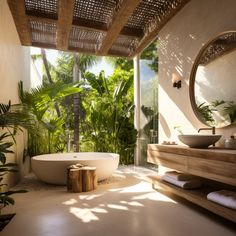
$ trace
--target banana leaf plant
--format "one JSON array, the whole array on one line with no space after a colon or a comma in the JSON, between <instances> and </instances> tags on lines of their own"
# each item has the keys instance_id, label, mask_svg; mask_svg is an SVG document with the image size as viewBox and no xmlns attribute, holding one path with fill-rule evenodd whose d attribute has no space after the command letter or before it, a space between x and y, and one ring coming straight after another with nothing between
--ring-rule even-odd
<instances>
[{"instance_id":1,"label":"banana leaf plant","mask_svg":"<svg viewBox=\"0 0 236 236\"><path fill-rule=\"evenodd\" d=\"M84 75L92 90L91 95L92 97L87 100L84 104L86 111L86 119L87 127L90 126L90 132L87 128L87 134L84 135L89 142L94 144L94 151L98 151L102 152L106 151L111 152L118 152L121 157L121 163L129 164L133 162L133 153L136 140L137 132L134 128L133 123L133 114L134 110L133 99L127 96L133 84L133 76L130 76L125 79L120 77L118 82L115 85L112 80L106 78L103 71L97 76L87 71Z\"/></svg>"},{"instance_id":2,"label":"banana leaf plant","mask_svg":"<svg viewBox=\"0 0 236 236\"><path fill-rule=\"evenodd\" d=\"M23 193L27 192L26 190L8 191L4 191L2 190L4 186L7 186L6 182L5 184L4 181L4 176L8 173L12 173L17 172L17 164L13 163L6 163L6 154L10 153L14 153L13 152L10 148L13 146L13 142L3 141L7 138L12 135L6 132L1 135L0 136L0 216L1 214L1 210L5 207L12 204L13 206L14 202L14 199L10 196L16 193Z\"/></svg>"},{"instance_id":3,"label":"banana leaf plant","mask_svg":"<svg viewBox=\"0 0 236 236\"><path fill-rule=\"evenodd\" d=\"M24 91L22 82L20 82L18 89L20 99L23 105L27 108L29 113L34 117L35 121L36 132L29 134L28 150L29 156L33 156L45 153L51 153L57 151L58 143L61 151L61 143L65 142L62 137L65 137L65 131L63 128L65 125L65 118L66 114L61 111L61 115L59 118L55 113L55 103L60 107L60 103L62 99L70 95L81 92L82 89L79 87L80 83L73 83L67 84L60 82L56 82L52 84L44 84L28 91Z\"/></svg>"},{"instance_id":4,"label":"banana leaf plant","mask_svg":"<svg viewBox=\"0 0 236 236\"><path fill-rule=\"evenodd\" d=\"M10 136L15 143L14 135L18 129L22 129L19 127L23 127L28 129L33 126L32 120L28 113L24 111L23 107L19 106L12 106L10 100L8 104L0 104L0 126L4 131L0 136L0 215L2 210L6 205L14 204L14 200L10 195L17 193L23 193L27 190L9 191L3 191L3 187L8 185L4 181L4 176L11 172L17 172L17 163L11 163L7 162L6 154L14 153L11 149L14 143L8 140Z\"/></svg>"},{"instance_id":5,"label":"banana leaf plant","mask_svg":"<svg viewBox=\"0 0 236 236\"><path fill-rule=\"evenodd\" d=\"M236 105L233 101L229 101L231 102L228 102L226 106L224 108L224 113L225 115L229 115L231 123L232 124L236 125Z\"/></svg>"}]
</instances>

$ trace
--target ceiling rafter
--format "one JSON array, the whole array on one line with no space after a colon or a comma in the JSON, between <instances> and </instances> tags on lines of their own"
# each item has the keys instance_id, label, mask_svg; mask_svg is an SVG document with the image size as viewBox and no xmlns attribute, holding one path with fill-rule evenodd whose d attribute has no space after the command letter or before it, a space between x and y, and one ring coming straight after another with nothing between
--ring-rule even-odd
<instances>
[{"instance_id":1,"label":"ceiling rafter","mask_svg":"<svg viewBox=\"0 0 236 236\"><path fill-rule=\"evenodd\" d=\"M105 24L97 22L90 21L88 20L81 19L78 21L73 21L72 26L78 28L88 30L93 30L103 32L107 32L107 28ZM137 38L141 38L143 35L143 31L138 29L133 29L126 27L125 27L121 30L120 35L130 37ZM39 16L27 15L28 19L38 21L50 23L57 23L57 20L55 19L47 18Z\"/></svg>"},{"instance_id":2,"label":"ceiling rafter","mask_svg":"<svg viewBox=\"0 0 236 236\"><path fill-rule=\"evenodd\" d=\"M22 44L28 46L39 46L58 49L58 50L79 52L89 54L128 57L133 57L142 51L149 43L156 38L159 32L166 23L182 9L184 5L191 0L170 0L166 1L162 0L106 0L45 0L41 1L33 0L7 0L10 9Z\"/></svg>"},{"instance_id":3,"label":"ceiling rafter","mask_svg":"<svg viewBox=\"0 0 236 236\"><path fill-rule=\"evenodd\" d=\"M25 12L25 1L23 0L8 0L8 4L12 14L16 27L22 45L29 46L32 44L32 40L31 38L29 22L28 21Z\"/></svg>"},{"instance_id":4,"label":"ceiling rafter","mask_svg":"<svg viewBox=\"0 0 236 236\"><path fill-rule=\"evenodd\" d=\"M110 26L106 36L102 43L102 44L98 53L100 55L106 55L113 44L119 35L126 23L130 16L141 1L142 0L126 0L125 2L124 0L119 10L116 15L117 16L114 16L113 20Z\"/></svg>"},{"instance_id":5,"label":"ceiling rafter","mask_svg":"<svg viewBox=\"0 0 236 236\"><path fill-rule=\"evenodd\" d=\"M70 14L73 12L74 8L75 0L59 0L58 9L58 17L57 36L57 48L60 50L66 50L68 49L69 41L70 30L72 26L73 16L73 14Z\"/></svg>"}]
</instances>

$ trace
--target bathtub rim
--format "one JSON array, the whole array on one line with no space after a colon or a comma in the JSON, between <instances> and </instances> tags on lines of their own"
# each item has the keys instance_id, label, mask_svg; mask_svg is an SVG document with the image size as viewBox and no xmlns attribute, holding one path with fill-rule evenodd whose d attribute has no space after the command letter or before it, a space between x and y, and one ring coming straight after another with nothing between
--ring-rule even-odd
<instances>
[{"instance_id":1,"label":"bathtub rim","mask_svg":"<svg viewBox=\"0 0 236 236\"><path fill-rule=\"evenodd\" d=\"M70 152L68 153L59 153L43 154L34 156L30 159L37 161L74 161L79 160L83 161L90 160L106 160L110 158L113 159L120 158L120 156L118 153L98 152ZM87 155L94 155L94 157L89 158L89 156L87 157L83 157L77 156L79 157L75 157L72 155L80 155L78 154ZM58 156L65 157L62 159L59 158L61 157L56 158L54 158ZM97 155L108 155L106 156L95 156ZM65 156L69 154L71 156ZM49 158L44 158L47 157Z\"/></svg>"}]
</instances>

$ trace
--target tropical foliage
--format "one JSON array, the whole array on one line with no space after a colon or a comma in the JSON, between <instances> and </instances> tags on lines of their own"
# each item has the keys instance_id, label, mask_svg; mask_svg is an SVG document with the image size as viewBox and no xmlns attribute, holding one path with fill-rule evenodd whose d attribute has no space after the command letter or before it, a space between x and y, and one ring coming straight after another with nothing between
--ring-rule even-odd
<instances>
[{"instance_id":1,"label":"tropical foliage","mask_svg":"<svg viewBox=\"0 0 236 236\"><path fill-rule=\"evenodd\" d=\"M97 76L91 73L86 72L86 68L95 63L98 59L93 57L81 55L77 55L61 53L55 67L48 63L49 73L54 84L57 83L69 84L73 81L75 76L79 76L79 100L77 104L79 108L79 123L77 120L80 139L79 138L80 151L103 151L118 152L122 155L121 162L133 163L133 151L136 138L136 132L133 126L133 112L134 108L133 103L133 69L123 70L117 67L113 75L106 79L103 71ZM29 152L31 156L47 152L66 151L68 141L73 135L76 127L74 114L75 108L74 95L63 97L59 99L50 99L43 102L46 94L41 95L37 95L39 89L28 92L24 92L25 96L20 95L23 104L31 107L31 111L37 119L38 132L29 138ZM56 101L61 113L61 117L57 117L55 111L55 103ZM75 75L75 66L79 67L79 75ZM62 121L52 125L51 121L58 121ZM76 139L71 142L75 145ZM48 81L46 76L44 81ZM50 128L56 128L51 130Z\"/></svg>"},{"instance_id":2,"label":"tropical foliage","mask_svg":"<svg viewBox=\"0 0 236 236\"><path fill-rule=\"evenodd\" d=\"M4 176L11 172L17 172L16 165L15 163L11 163L7 162L6 154L13 153L11 149L14 143L8 140L12 137L14 142L14 135L19 127L19 126L28 128L31 127L31 120L30 116L26 113L22 112L19 105L14 109L12 108L10 100L8 104L0 104L0 128L7 130L2 132L0 136L0 215L2 208L8 205L14 204L14 199L10 195L17 193L22 193L26 192L25 190L11 191L3 191L3 187L8 185L4 181ZM10 131L13 130L13 132Z\"/></svg>"},{"instance_id":3,"label":"tropical foliage","mask_svg":"<svg viewBox=\"0 0 236 236\"><path fill-rule=\"evenodd\" d=\"M133 154L136 138L136 131L133 125L133 113L134 107L131 94L128 93L133 86L133 78L132 73L127 72L126 75L122 74L117 70L111 77L105 79L104 71L101 71L99 75L97 76L89 72L84 75L91 87L90 91L90 95L85 97L83 104L86 111L85 121L82 126L84 131L83 146L85 146L88 141L92 146L93 150L102 152L106 151L119 153L121 157L121 163L133 163Z\"/></svg>"},{"instance_id":4,"label":"tropical foliage","mask_svg":"<svg viewBox=\"0 0 236 236\"><path fill-rule=\"evenodd\" d=\"M34 59L42 59L44 67L44 84L55 85L59 83L68 85L74 81L79 82L78 86L80 91L72 95L64 96L54 97L54 93L46 98L47 90L45 94L37 95L40 89L32 90L28 93L26 91L24 96L20 96L23 103L27 105L36 118L38 132L29 138L29 152L31 156L48 152L57 152L70 151L68 143L72 143L71 151L91 151L118 152L121 157L121 163L133 163L134 159L134 150L137 132L134 128L133 79L133 60L121 58L109 58L115 69L113 74L106 78L103 70L97 75L88 72L90 67L98 62L98 57L76 54L60 53L55 66L48 62L44 50L40 56L33 56ZM151 59L149 66L156 69L157 56L156 52L157 43L155 41L141 57ZM59 117L58 114L57 110L61 111ZM149 122L151 128L152 121ZM70 140L72 136L74 140Z\"/></svg>"},{"instance_id":5,"label":"tropical foliage","mask_svg":"<svg viewBox=\"0 0 236 236\"><path fill-rule=\"evenodd\" d=\"M229 123L235 125L236 123L236 105L233 101L215 100L208 104L205 102L204 102L197 106L197 110L202 118L208 125L213 126L217 126L217 124L214 118L213 113L214 112L216 112L226 120L229 120Z\"/></svg>"},{"instance_id":6,"label":"tropical foliage","mask_svg":"<svg viewBox=\"0 0 236 236\"><path fill-rule=\"evenodd\" d=\"M82 90L76 86L79 84L66 84L58 82L51 84L44 84L36 88L31 89L29 92L23 90L23 85L21 81L19 84L19 96L22 103L27 109L30 115L34 117L35 123L35 129L38 132L29 132L29 136L28 151L29 155L32 156L39 154L56 152L57 151L63 151L66 145L65 134L64 125L65 127L65 111L58 117L58 113L56 112L55 105L62 101L62 99L72 94L77 93Z\"/></svg>"}]
</instances>

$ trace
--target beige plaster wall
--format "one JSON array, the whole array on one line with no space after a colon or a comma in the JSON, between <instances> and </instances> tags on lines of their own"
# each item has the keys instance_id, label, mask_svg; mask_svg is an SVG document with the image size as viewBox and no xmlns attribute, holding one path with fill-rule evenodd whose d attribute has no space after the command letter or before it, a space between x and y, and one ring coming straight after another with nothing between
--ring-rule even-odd
<instances>
[{"instance_id":1,"label":"beige plaster wall","mask_svg":"<svg viewBox=\"0 0 236 236\"><path fill-rule=\"evenodd\" d=\"M0 0L0 103L7 103L10 99L13 105L19 102L18 95L18 81L23 80L25 88L28 88L30 84L30 52L29 48L23 47L21 46L19 38L9 9L6 0ZM19 133L16 138L18 144L13 148L14 154L8 156L8 161L15 162L19 164L20 172L16 175L20 176L24 175L28 171L29 163L22 163L22 155L24 147L26 144L25 136L21 133ZM19 178L15 178L18 176L10 176L8 181L10 186L16 183Z\"/></svg>"},{"instance_id":2,"label":"beige plaster wall","mask_svg":"<svg viewBox=\"0 0 236 236\"><path fill-rule=\"evenodd\" d=\"M173 140L178 141L177 136L178 133L174 127L179 126L183 133L196 133L199 127L205 127L195 116L191 106L189 95L189 83L190 75L193 63L203 45L220 33L226 31L236 29L236 23L235 19L236 13L236 0L191 0L181 11L166 24L159 34L160 38L159 63L159 110L160 114L159 125L159 142L166 140ZM222 143L226 137L236 132L236 127L229 127L222 129L217 129L217 133L223 134ZM173 72L182 79L182 89L173 88L171 80Z\"/></svg>"},{"instance_id":3,"label":"beige plaster wall","mask_svg":"<svg viewBox=\"0 0 236 236\"><path fill-rule=\"evenodd\" d=\"M196 74L195 81L196 79L195 88L195 97L197 104L201 104L203 102L210 103L215 100L234 101L236 102L236 94L235 87L236 83L235 79L236 71L236 50L220 57L216 59L208 64L204 65L199 65Z\"/></svg>"}]
</instances>

